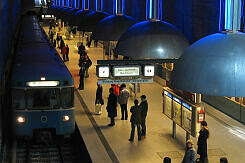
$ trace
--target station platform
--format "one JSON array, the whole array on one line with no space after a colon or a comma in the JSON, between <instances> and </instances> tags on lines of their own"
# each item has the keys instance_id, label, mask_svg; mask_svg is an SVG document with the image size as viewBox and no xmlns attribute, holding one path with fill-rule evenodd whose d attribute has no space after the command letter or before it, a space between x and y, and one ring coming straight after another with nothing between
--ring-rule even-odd
<instances>
[{"instance_id":1,"label":"station platform","mask_svg":"<svg viewBox=\"0 0 245 163\"><path fill-rule=\"evenodd\" d=\"M129 119L127 120L121 120L121 113L119 104L116 111L118 115L115 119L115 126L111 127L107 126L111 120L107 117L107 112L105 107L109 93L110 85L103 85L103 97L105 104L102 109L102 114L97 116L94 112L95 108L95 98L97 85L96 68L96 60L103 59L102 48L98 47L94 48L92 43L91 48L87 48L88 54L93 63L93 64L89 69L89 78L85 78L85 83L84 90L75 89L75 112L76 122L86 145L91 158L94 163L106 163L110 162L135 163L162 163L164 157L170 157L173 163L181 163L185 152L185 138L186 134L184 130L177 126L177 130L176 139L172 138L172 121L164 115L162 113L162 88L166 82L162 82L155 78L154 83L148 84L140 84L141 88L141 92L139 95L145 94L149 105L148 114L146 121L147 133L146 138L140 141L137 140L137 134L136 132L134 142L129 142L128 140L130 136L131 126ZM245 148L245 126L204 103L205 109L207 113L206 119L210 132L210 137L208 140L208 158L210 163L219 163L220 157L227 157L230 163L243 163L245 159L243 152ZM80 38L75 38L68 40L64 40L70 47L69 61L65 63L73 76L75 81L75 87L78 88L79 82L79 65L78 67L79 55L76 45ZM134 97L130 97L128 105L128 110L133 104ZM197 138L190 137L195 141L195 148L197 151ZM44 30L49 30L46 26ZM129 111L129 117L132 115Z\"/></svg>"}]
</instances>

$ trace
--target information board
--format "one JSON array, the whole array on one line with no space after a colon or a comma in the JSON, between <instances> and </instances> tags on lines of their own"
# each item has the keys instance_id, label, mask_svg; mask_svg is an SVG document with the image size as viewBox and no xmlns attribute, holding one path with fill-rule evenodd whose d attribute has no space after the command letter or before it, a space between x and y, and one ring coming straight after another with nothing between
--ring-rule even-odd
<instances>
[{"instance_id":1,"label":"information board","mask_svg":"<svg viewBox=\"0 0 245 163\"><path fill-rule=\"evenodd\" d=\"M171 119L178 125L183 128L183 129L194 137L196 136L199 129L200 124L198 124L198 120L197 115L201 115L196 112L199 111L201 107L197 104L194 104L189 101L188 101L171 91L170 90L169 88L165 87L164 86L163 93L163 114L164 114ZM202 119L202 118L203 117L199 118Z\"/></svg>"}]
</instances>

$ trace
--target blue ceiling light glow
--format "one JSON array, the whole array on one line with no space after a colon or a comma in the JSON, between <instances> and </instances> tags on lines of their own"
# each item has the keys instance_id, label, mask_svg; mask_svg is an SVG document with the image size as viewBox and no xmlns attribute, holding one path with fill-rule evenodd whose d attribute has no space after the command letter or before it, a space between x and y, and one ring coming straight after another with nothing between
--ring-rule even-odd
<instances>
[{"instance_id":1,"label":"blue ceiling light glow","mask_svg":"<svg viewBox=\"0 0 245 163\"><path fill-rule=\"evenodd\" d=\"M80 8L80 0L78 0L77 7L78 8Z\"/></svg>"},{"instance_id":2,"label":"blue ceiling light glow","mask_svg":"<svg viewBox=\"0 0 245 163\"><path fill-rule=\"evenodd\" d=\"M96 6L96 11L101 11L102 13L103 9L103 0L95 0Z\"/></svg>"},{"instance_id":3,"label":"blue ceiling light glow","mask_svg":"<svg viewBox=\"0 0 245 163\"><path fill-rule=\"evenodd\" d=\"M113 11L115 15L123 15L124 13L124 8L125 4L124 6L124 0L114 0L113 6L114 4L113 9Z\"/></svg>"},{"instance_id":4,"label":"blue ceiling light glow","mask_svg":"<svg viewBox=\"0 0 245 163\"><path fill-rule=\"evenodd\" d=\"M239 31L240 29L241 21L241 17L242 7L241 9L242 1L240 0L225 0L224 9L224 29L230 31ZM220 17L220 21L222 22L222 14ZM222 4L221 6L221 14L222 12Z\"/></svg>"},{"instance_id":5,"label":"blue ceiling light glow","mask_svg":"<svg viewBox=\"0 0 245 163\"><path fill-rule=\"evenodd\" d=\"M153 13L152 8L152 1L154 0L149 0L149 4L150 2L149 7L149 11L148 9L149 13L149 19L152 19L152 11Z\"/></svg>"},{"instance_id":6,"label":"blue ceiling light glow","mask_svg":"<svg viewBox=\"0 0 245 163\"><path fill-rule=\"evenodd\" d=\"M77 1L75 0L74 8L77 8Z\"/></svg>"},{"instance_id":7,"label":"blue ceiling light glow","mask_svg":"<svg viewBox=\"0 0 245 163\"><path fill-rule=\"evenodd\" d=\"M96 11L98 11L98 0L95 0L95 3Z\"/></svg>"}]
</instances>

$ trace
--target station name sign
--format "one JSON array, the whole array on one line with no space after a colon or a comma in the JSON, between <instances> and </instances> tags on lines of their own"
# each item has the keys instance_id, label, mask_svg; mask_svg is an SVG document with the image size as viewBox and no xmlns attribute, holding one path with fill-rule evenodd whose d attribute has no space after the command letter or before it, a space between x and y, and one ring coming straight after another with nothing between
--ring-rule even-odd
<instances>
[{"instance_id":1,"label":"station name sign","mask_svg":"<svg viewBox=\"0 0 245 163\"><path fill-rule=\"evenodd\" d=\"M113 71L112 76L115 77L135 77L140 76L141 68L141 66L137 65L125 65L123 66L113 66L112 73Z\"/></svg>"},{"instance_id":2,"label":"station name sign","mask_svg":"<svg viewBox=\"0 0 245 163\"><path fill-rule=\"evenodd\" d=\"M145 79L140 78L138 79L127 79L129 80L125 79L116 80L108 79L100 79L98 80L98 84L114 84L129 83L153 83L153 78Z\"/></svg>"}]
</instances>

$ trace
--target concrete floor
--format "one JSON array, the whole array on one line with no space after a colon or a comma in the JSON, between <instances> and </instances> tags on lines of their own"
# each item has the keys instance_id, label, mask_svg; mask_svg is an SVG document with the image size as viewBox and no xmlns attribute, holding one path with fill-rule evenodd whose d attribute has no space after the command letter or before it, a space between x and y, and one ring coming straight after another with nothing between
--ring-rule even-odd
<instances>
[{"instance_id":1,"label":"concrete floor","mask_svg":"<svg viewBox=\"0 0 245 163\"><path fill-rule=\"evenodd\" d=\"M148 163L152 162L157 163L161 163L164 157L168 156L172 158L172 163L180 163L184 155L185 145L185 131L177 126L177 135L176 139L171 138L172 128L172 121L164 115L162 113L162 88L165 83L159 84L156 82L149 84L141 84L141 94L146 94L149 106L148 114L146 123L147 129L147 135L145 139L139 142L136 138L132 143L128 141L130 134L131 128L129 120L120 120L121 113L120 110L120 106L117 107L118 112L118 116L115 121L116 125L113 127L107 127L109 121L105 107L104 105L103 110L101 115L95 115L94 112L95 107L94 103L97 85L96 68L96 60L103 58L102 52L102 48L94 48L92 44L92 48L88 48L88 54L93 63L89 70L89 78L85 78L85 89L76 91L75 99L76 115L76 121L92 159L96 163L118 162L128 163L132 162L137 163ZM203 104L207 113L206 119L210 130L210 137L208 140L208 155L210 163L218 163L220 157L227 157L230 163L243 163L245 159L243 152L245 148L245 126L242 124L230 118L206 104ZM78 63L79 57L76 46L79 39L64 40L70 46L70 61L65 63L73 76L75 81L75 86L77 89L79 82L79 78L78 74L79 70ZM103 85L103 97L106 105L109 92L110 85ZM133 105L133 96L129 101L128 108ZM197 138L190 137L195 141L195 147L197 150L196 142Z\"/></svg>"}]
</instances>

